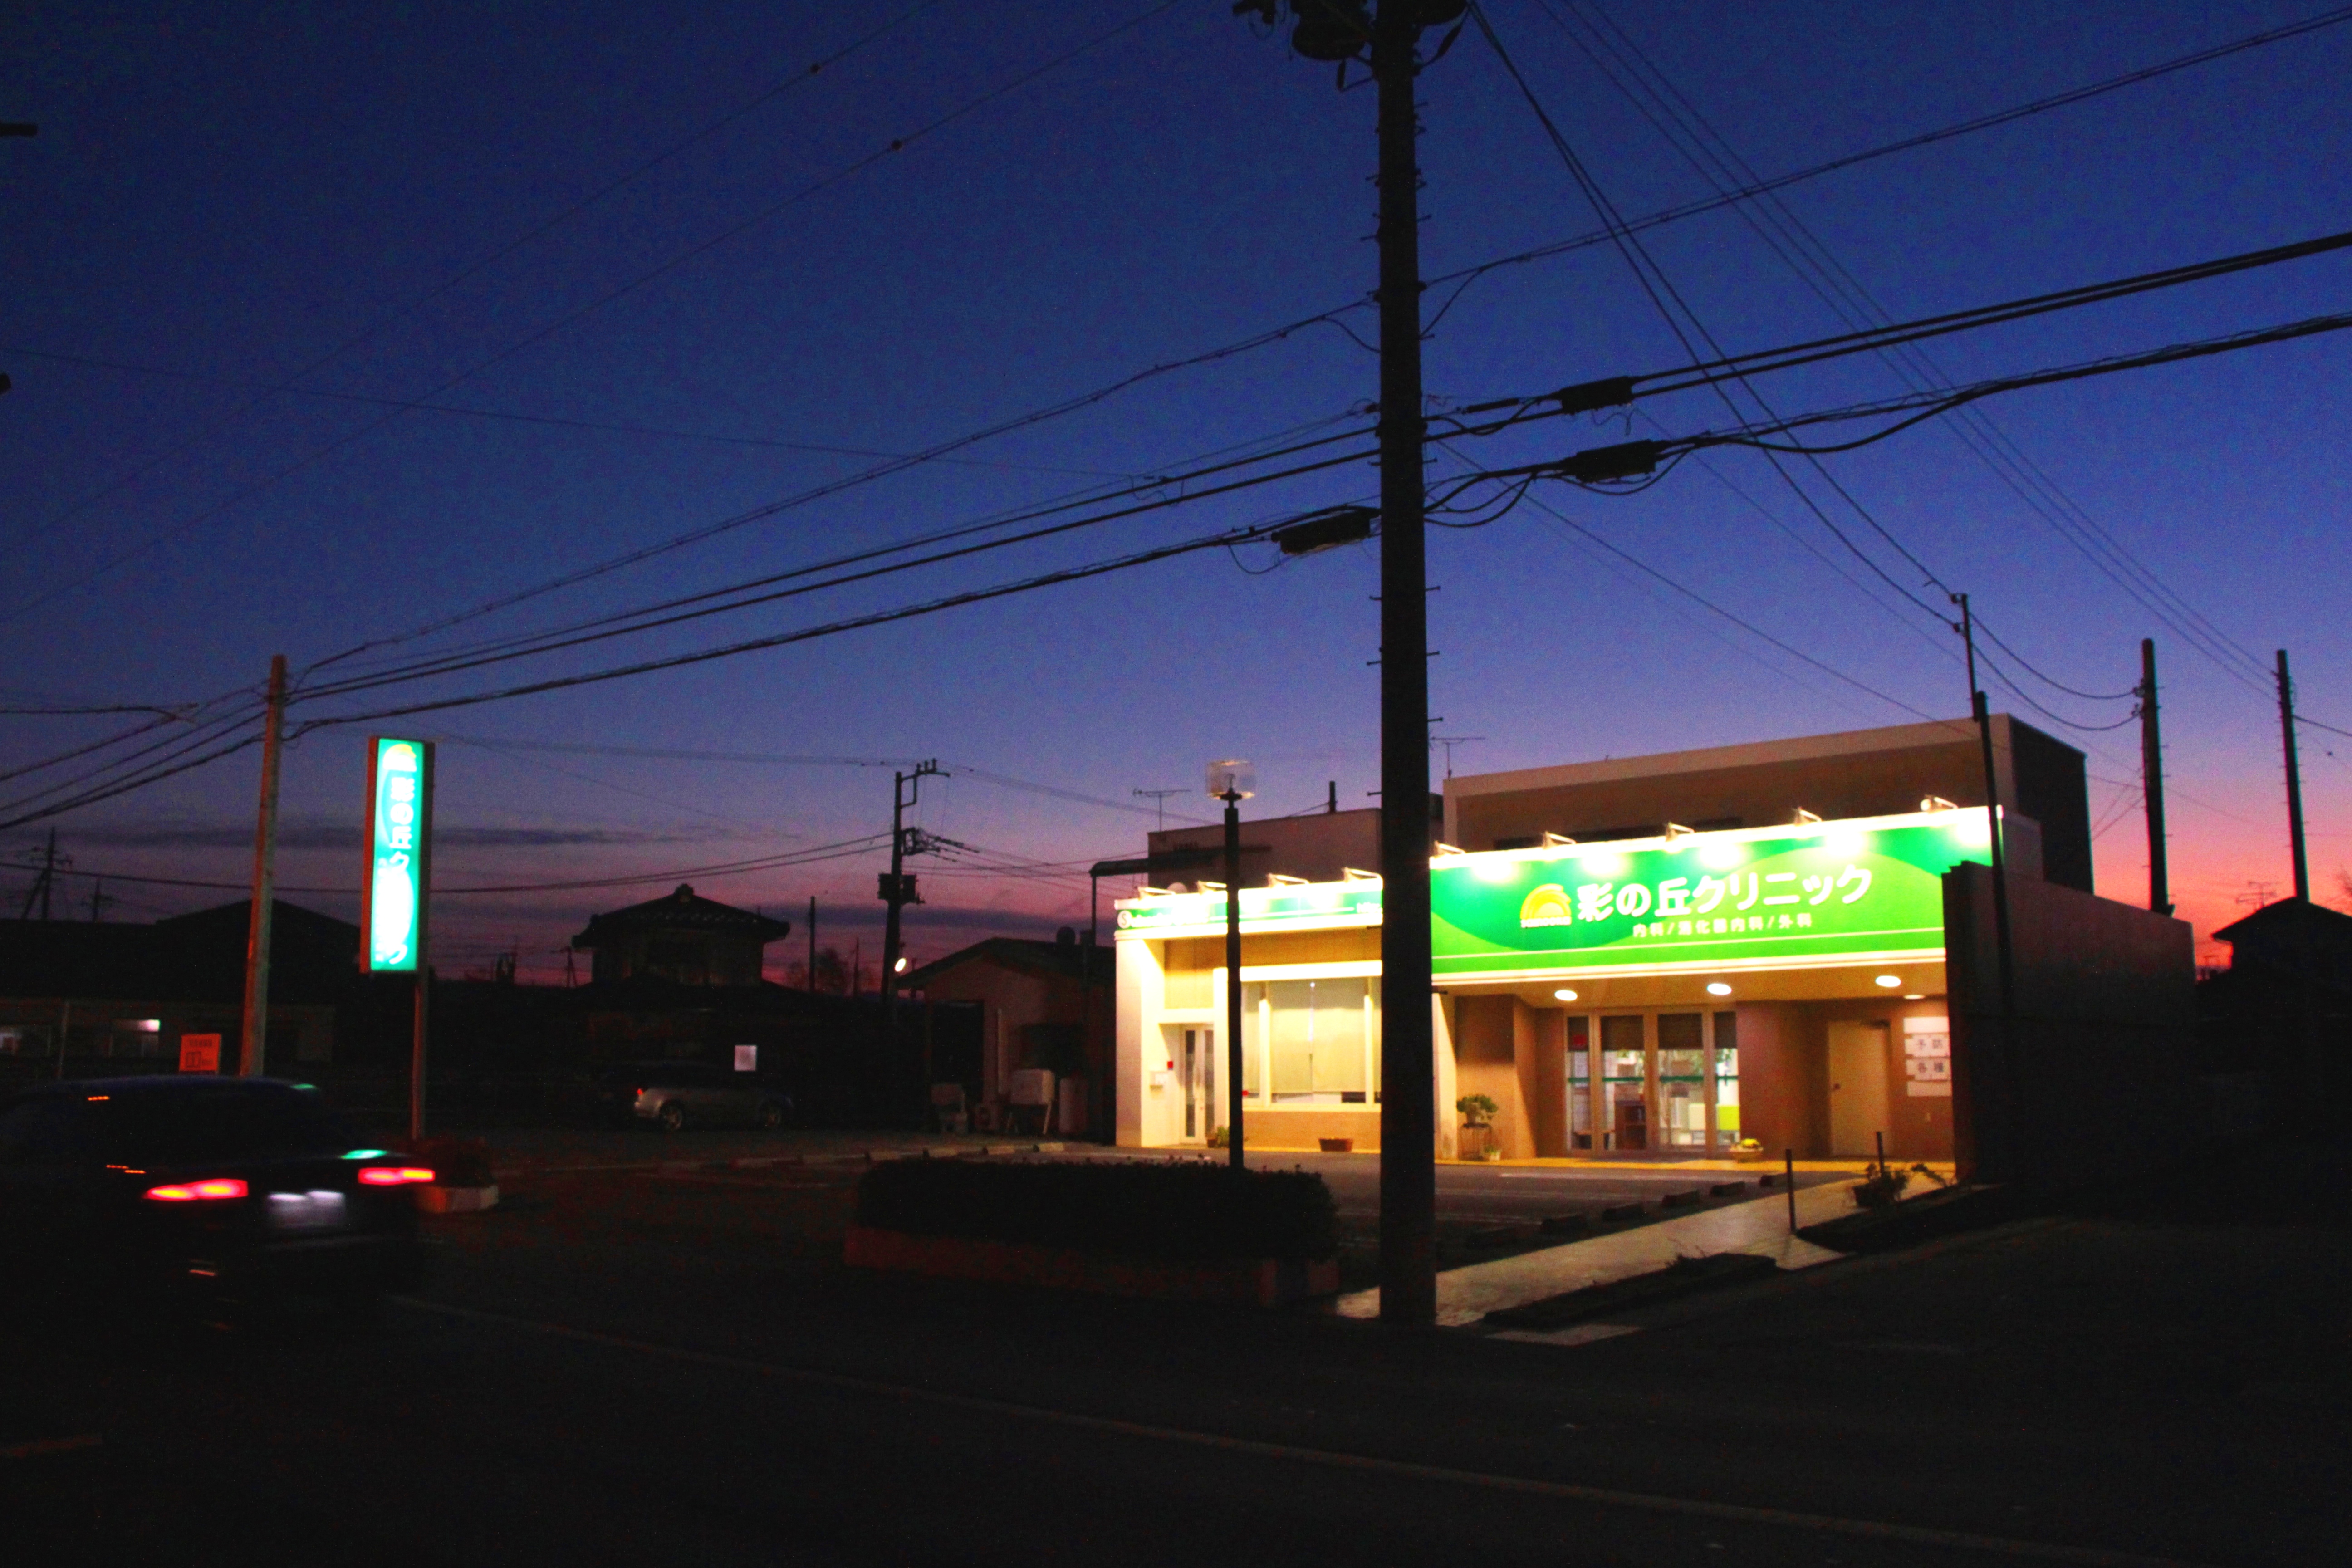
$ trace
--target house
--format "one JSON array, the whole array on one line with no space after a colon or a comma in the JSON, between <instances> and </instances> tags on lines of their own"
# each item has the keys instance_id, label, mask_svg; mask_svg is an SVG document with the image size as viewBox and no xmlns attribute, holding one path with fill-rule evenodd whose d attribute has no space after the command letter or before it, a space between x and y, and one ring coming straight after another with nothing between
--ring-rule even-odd
<instances>
[{"instance_id":1,"label":"house","mask_svg":"<svg viewBox=\"0 0 2352 1568\"><path fill-rule=\"evenodd\" d=\"M2352 1085L2352 916L2292 897L2273 901L2212 934L2232 947L2231 966L2199 982L2199 1064L2222 1131L2252 1132L2271 1118L2281 1133L2305 1130L2304 1107L2334 1105Z\"/></svg>"},{"instance_id":2,"label":"house","mask_svg":"<svg viewBox=\"0 0 2352 1568\"><path fill-rule=\"evenodd\" d=\"M91 1076L95 1072L177 1071L184 1037L217 1037L220 1070L235 1072L241 1035L250 900L150 923L0 921L0 1078ZM271 1072L331 1062L337 1055L339 1014L355 986L359 931L355 925L278 900L273 903L271 987L264 1060Z\"/></svg>"},{"instance_id":3,"label":"house","mask_svg":"<svg viewBox=\"0 0 2352 1568\"><path fill-rule=\"evenodd\" d=\"M1066 926L1053 942L1002 937L984 940L908 973L904 985L931 1005L963 1004L979 1007L978 1059L961 1063L944 1059L934 1047L932 1082L962 1082L971 1104L1001 1105L1008 1095L1013 1072L1040 1068L1055 1073L1059 1089L1055 1128L1066 1135L1108 1141L1116 1118L1112 1100L1115 1025L1112 955Z\"/></svg>"},{"instance_id":4,"label":"house","mask_svg":"<svg viewBox=\"0 0 2352 1568\"><path fill-rule=\"evenodd\" d=\"M694 986L751 986L761 983L764 946L789 934L790 923L698 896L690 885L680 884L671 895L594 916L570 944L575 950L593 952L592 980L601 984L650 975Z\"/></svg>"}]
</instances>

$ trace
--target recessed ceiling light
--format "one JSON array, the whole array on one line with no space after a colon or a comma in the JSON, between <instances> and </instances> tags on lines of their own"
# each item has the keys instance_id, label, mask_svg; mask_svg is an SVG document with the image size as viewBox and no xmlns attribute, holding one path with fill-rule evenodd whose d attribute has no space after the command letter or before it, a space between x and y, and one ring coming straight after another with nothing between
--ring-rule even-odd
<instances>
[{"instance_id":1,"label":"recessed ceiling light","mask_svg":"<svg viewBox=\"0 0 2352 1568\"><path fill-rule=\"evenodd\" d=\"M1727 996L1732 994L1732 987L1727 984L1720 982L1709 983L1706 988L1709 994L1717 996Z\"/></svg>"},{"instance_id":2,"label":"recessed ceiling light","mask_svg":"<svg viewBox=\"0 0 2352 1568\"><path fill-rule=\"evenodd\" d=\"M1573 989L1562 988L1555 991L1554 994L1557 999L1566 1002L1573 1002L1579 999L1579 993Z\"/></svg>"},{"instance_id":3,"label":"recessed ceiling light","mask_svg":"<svg viewBox=\"0 0 2352 1568\"><path fill-rule=\"evenodd\" d=\"M1903 983L1901 976L1895 974L1881 974L1874 977L1876 985L1890 989L1898 988Z\"/></svg>"},{"instance_id":4,"label":"recessed ceiling light","mask_svg":"<svg viewBox=\"0 0 2352 1568\"><path fill-rule=\"evenodd\" d=\"M1905 994L1902 999L1906 1001L1926 1000L1925 994Z\"/></svg>"}]
</instances>

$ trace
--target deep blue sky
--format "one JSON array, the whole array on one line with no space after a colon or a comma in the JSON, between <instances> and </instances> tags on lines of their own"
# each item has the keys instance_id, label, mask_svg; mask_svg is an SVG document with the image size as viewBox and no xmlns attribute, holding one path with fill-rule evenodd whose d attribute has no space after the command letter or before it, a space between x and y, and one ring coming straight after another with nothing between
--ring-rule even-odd
<instances>
[{"instance_id":1,"label":"deep blue sky","mask_svg":"<svg viewBox=\"0 0 2352 1568\"><path fill-rule=\"evenodd\" d=\"M870 459L785 444L907 453L1360 297L1371 279L1371 103L1207 1L1184 0L855 172L843 170L1145 11L1146 6L835 5L57 5L0 22L0 117L38 121L38 139L0 142L0 552L6 701L181 702L259 683L271 652L310 662L858 469ZM436 737L664 750L944 760L1119 803L1136 788L1194 785L1207 756L1254 757L1270 810L1365 800L1375 782L1374 553L1361 546L1247 576L1223 552L792 649L411 721ZM2352 227L2347 25L1796 187L1788 207L1899 318ZM1984 410L2088 517L2245 649L2293 649L2306 713L2352 728L2352 647L2343 631L2345 340L2326 338L1999 399ZM1904 721L1911 718L1633 576L1532 506L1432 543L1434 710L1465 772ZM1750 166L1775 174L2189 52L2308 15L2289 5L1617 5L1607 12ZM2041 670L2089 692L2128 688L2145 635L2165 660L2177 895L2208 931L2252 880L2286 880L2274 710L2095 569L1938 423L1827 464L1837 481ZM1371 356L1324 326L472 625L444 642L551 624L806 563L1340 415L1373 391ZM444 884L513 884L660 872L853 839L887 826L882 771L450 745L441 754ZM1953 638L1891 600L1755 454L1719 454L1629 500L1552 487L1537 499L1807 654L1921 711L1966 711ZM1430 393L1460 401L1677 363L1683 350L1605 246L1496 272L1469 289L1429 342ZM1427 273L1592 231L1595 219L1488 47L1471 33L1424 79ZM1368 494L1358 468L525 667L544 673L792 627ZM1936 356L1960 381L2347 308L2352 261L2334 257L1946 342ZM1495 27L1595 177L1628 215L1705 195L1708 187L1569 40L1564 0L1491 0ZM235 882L244 875L257 761L250 752L56 821L79 868ZM1733 213L1654 232L1650 250L1720 342L1756 348L1841 330L1839 321ZM927 784L925 825L1003 857L1061 862L1134 851L1150 818L964 777ZM361 730L307 734L287 763L288 883L356 888ZM587 914L660 888L446 899L436 956L457 970L515 941L538 973ZM1084 919L1084 879L933 875L912 930L919 961L977 932ZM2102 891L2142 894L2135 730L2070 737L2092 751ZM745 905L827 900L844 937L878 922L870 855L697 884ZM2313 731L2305 766L2317 879L2334 897L2352 779ZM1786 411L1897 391L1888 368L1864 360L1759 384ZM484 258L858 37L898 26L484 267ZM47 757L124 721L0 718L0 766ZM697 439L384 407L263 388L301 373L300 388L733 438ZM1517 461L1616 437L1556 423L1481 451ZM1921 576L1811 474L1822 507L1907 588ZM229 896L118 882L121 919ZM1721 406L1692 395L1643 406L1677 433L1723 422ZM2130 709L2028 687L2068 718L2108 722ZM570 319L652 269L715 240L643 286Z\"/></svg>"}]
</instances>

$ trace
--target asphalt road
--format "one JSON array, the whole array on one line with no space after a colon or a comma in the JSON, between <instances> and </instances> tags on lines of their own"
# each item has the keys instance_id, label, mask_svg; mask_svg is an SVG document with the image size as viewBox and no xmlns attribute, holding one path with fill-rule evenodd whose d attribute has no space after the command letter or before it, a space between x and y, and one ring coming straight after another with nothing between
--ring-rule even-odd
<instances>
[{"instance_id":1,"label":"asphalt road","mask_svg":"<svg viewBox=\"0 0 2352 1568\"><path fill-rule=\"evenodd\" d=\"M41 1563L1404 1563L1960 1564L2008 1561L2338 1563L2348 1523L2340 1471L2352 1419L2342 1355L2352 1252L2342 1233L2081 1220L2031 1223L1898 1260L1854 1261L1652 1312L1636 1333L1572 1349L1454 1333L1403 1334L1325 1318L1101 1300L852 1274L833 1259L852 1171L608 1171L532 1177L492 1215L434 1222L445 1253L435 1285L370 1328L296 1317L161 1336L52 1318L13 1324L8 1429L98 1437L97 1447L0 1461L0 1528Z\"/></svg>"}]
</instances>

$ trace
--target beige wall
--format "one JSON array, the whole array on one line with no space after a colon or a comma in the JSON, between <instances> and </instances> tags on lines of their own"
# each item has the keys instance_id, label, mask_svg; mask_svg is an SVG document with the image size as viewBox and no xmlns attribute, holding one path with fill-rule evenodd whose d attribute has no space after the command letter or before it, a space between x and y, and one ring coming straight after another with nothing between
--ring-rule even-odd
<instances>
[{"instance_id":1,"label":"beige wall","mask_svg":"<svg viewBox=\"0 0 2352 1568\"><path fill-rule=\"evenodd\" d=\"M1832 1023L1875 1023L1886 1026L1888 1098L1884 1127L1889 1160L1948 1162L1954 1158L1952 1099L1911 1096L1905 1089L1903 1020L1907 1017L1949 1016L1946 998L1931 997L1916 1002L1865 1000L1745 1005L1738 1008L1742 1135L1754 1138L1774 1155L1791 1149L1799 1159L1831 1156L1829 1033Z\"/></svg>"}]
</instances>

